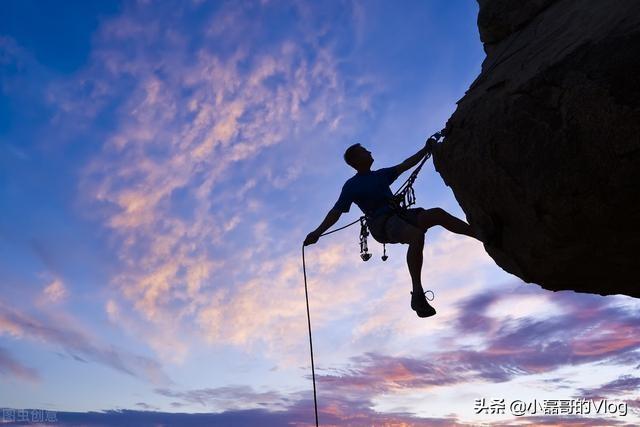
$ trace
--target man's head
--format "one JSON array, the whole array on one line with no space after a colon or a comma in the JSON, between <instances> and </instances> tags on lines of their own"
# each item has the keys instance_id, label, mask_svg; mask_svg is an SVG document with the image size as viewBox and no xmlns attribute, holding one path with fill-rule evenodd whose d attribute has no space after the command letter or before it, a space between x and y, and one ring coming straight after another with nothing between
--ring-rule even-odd
<instances>
[{"instance_id":1,"label":"man's head","mask_svg":"<svg viewBox=\"0 0 640 427\"><path fill-rule=\"evenodd\" d=\"M370 152L363 147L358 143L356 143L347 148L344 154L344 158L345 162L358 171L364 171L369 169L372 164L374 160Z\"/></svg>"}]
</instances>

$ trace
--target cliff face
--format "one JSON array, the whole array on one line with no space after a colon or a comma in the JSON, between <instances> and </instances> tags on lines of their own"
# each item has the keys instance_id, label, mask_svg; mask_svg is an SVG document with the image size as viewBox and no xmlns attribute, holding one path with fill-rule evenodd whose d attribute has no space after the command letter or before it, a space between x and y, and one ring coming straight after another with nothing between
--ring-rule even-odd
<instances>
[{"instance_id":1,"label":"cliff face","mask_svg":"<svg viewBox=\"0 0 640 427\"><path fill-rule=\"evenodd\" d=\"M436 169L451 188L471 224L496 239L484 241L486 250L502 268L528 282L533 282L552 290L568 289L599 294L626 294L640 298L640 1L634 0L480 0L479 31L487 54L481 73L458 104L458 108L446 124L446 141L435 149L434 162Z\"/></svg>"}]
</instances>

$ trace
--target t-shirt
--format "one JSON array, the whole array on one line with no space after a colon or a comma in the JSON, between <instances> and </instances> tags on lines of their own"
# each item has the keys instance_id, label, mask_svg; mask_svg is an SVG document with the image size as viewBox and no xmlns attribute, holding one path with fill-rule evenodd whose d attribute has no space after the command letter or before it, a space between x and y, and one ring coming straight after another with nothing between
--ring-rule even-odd
<instances>
[{"instance_id":1,"label":"t-shirt","mask_svg":"<svg viewBox=\"0 0 640 427\"><path fill-rule=\"evenodd\" d=\"M392 210L389 204L389 198L394 196L389 186L398 178L399 174L395 167L389 167L373 171L369 171L364 173L359 172L345 182L342 188L341 193L333 209L343 212L349 212L351 204L354 201L366 216L373 217L388 212Z\"/></svg>"}]
</instances>

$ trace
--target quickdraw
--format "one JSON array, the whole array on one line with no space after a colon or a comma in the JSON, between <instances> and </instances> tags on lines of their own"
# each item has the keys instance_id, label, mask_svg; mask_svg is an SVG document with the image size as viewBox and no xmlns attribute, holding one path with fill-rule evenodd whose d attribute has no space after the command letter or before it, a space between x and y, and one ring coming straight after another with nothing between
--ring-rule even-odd
<instances>
[{"instance_id":1,"label":"quickdraw","mask_svg":"<svg viewBox=\"0 0 640 427\"><path fill-rule=\"evenodd\" d=\"M366 221L366 217L362 216L359 220L361 225L360 234L360 256L363 261L367 261L371 258L372 254L368 252L367 239L369 233Z\"/></svg>"}]
</instances>

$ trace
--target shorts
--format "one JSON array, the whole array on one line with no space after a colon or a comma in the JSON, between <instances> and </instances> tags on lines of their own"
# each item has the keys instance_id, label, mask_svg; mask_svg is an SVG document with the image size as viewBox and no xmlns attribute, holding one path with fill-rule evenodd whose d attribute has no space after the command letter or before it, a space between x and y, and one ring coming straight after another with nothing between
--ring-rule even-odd
<instances>
[{"instance_id":1,"label":"shorts","mask_svg":"<svg viewBox=\"0 0 640 427\"><path fill-rule=\"evenodd\" d=\"M418 225L418 214L424 210L423 208L409 208L403 212L402 217L395 213L390 216L386 215L381 215L367 221L368 227L374 239L380 243L401 243L408 244L414 239L415 235L420 233L424 234L424 231Z\"/></svg>"}]
</instances>

